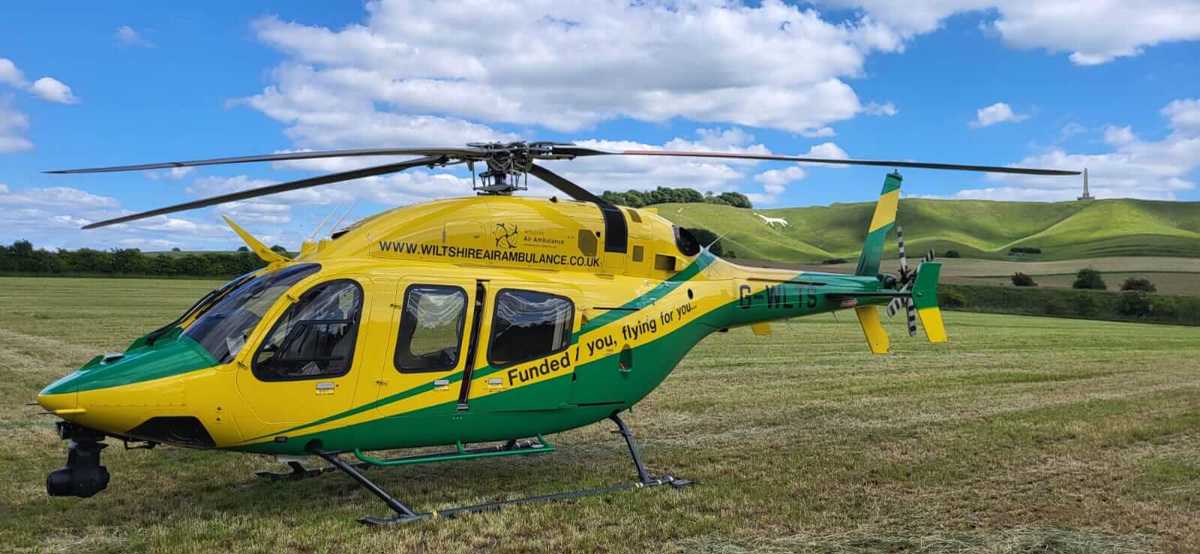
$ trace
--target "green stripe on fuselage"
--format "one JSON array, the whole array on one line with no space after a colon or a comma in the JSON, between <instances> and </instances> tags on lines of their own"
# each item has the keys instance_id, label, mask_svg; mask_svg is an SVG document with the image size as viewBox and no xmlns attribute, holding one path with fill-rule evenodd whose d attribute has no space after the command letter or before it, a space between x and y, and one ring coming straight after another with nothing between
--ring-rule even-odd
<instances>
[{"instance_id":1,"label":"green stripe on fuselage","mask_svg":"<svg viewBox=\"0 0 1200 554\"><path fill-rule=\"evenodd\" d=\"M580 336L594 330L634 314L637 310L654 303L684 283L694 278L717 258L705 249L690 265L650 290L627 302L617 309L610 310L582 326L579 332L572 334L571 345L577 344ZM352 409L279 431L251 438L247 442L260 440L270 437L282 435L345 418L415 396L433 389L433 380L412 388L363 404ZM474 370L472 378L479 378L507 368L497 368L489 365ZM463 373L459 371L447 377L438 378L452 384L462 381Z\"/></svg>"}]
</instances>

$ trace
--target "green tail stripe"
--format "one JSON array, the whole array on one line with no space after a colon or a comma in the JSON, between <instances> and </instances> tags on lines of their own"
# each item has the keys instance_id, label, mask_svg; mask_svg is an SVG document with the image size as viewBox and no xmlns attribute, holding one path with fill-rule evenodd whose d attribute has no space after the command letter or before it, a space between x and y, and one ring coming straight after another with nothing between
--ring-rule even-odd
<instances>
[{"instance_id":1,"label":"green tail stripe","mask_svg":"<svg viewBox=\"0 0 1200 554\"><path fill-rule=\"evenodd\" d=\"M873 231L870 231L864 241L855 274L861 276L873 276L878 275L882 256L885 249L887 237L894 225L894 221ZM898 173L894 172L886 175L880 196L884 196L901 188L902 178Z\"/></svg>"},{"instance_id":2,"label":"green tail stripe","mask_svg":"<svg viewBox=\"0 0 1200 554\"><path fill-rule=\"evenodd\" d=\"M869 233L863 244L863 249L859 259L855 274L861 276L874 276L879 274L881 260L885 247L887 237L894 226L893 222L873 231Z\"/></svg>"}]
</instances>

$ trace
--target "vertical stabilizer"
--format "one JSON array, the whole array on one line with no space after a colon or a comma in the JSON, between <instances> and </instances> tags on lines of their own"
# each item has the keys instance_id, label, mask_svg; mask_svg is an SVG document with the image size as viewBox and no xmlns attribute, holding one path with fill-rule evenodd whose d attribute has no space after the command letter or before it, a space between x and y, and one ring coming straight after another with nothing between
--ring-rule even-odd
<instances>
[{"instance_id":1,"label":"vertical stabilizer","mask_svg":"<svg viewBox=\"0 0 1200 554\"><path fill-rule=\"evenodd\" d=\"M925 333L929 341L935 343L946 342L948 339L937 297L937 285L939 280L941 263L935 262L923 262L918 268L913 289L913 301Z\"/></svg>"},{"instance_id":2,"label":"vertical stabilizer","mask_svg":"<svg viewBox=\"0 0 1200 554\"><path fill-rule=\"evenodd\" d=\"M874 211L863 246L855 274L862 276L873 276L878 275L882 256L888 234L894 226L899 202L902 177L898 172L892 172L886 176L882 191Z\"/></svg>"}]
</instances>

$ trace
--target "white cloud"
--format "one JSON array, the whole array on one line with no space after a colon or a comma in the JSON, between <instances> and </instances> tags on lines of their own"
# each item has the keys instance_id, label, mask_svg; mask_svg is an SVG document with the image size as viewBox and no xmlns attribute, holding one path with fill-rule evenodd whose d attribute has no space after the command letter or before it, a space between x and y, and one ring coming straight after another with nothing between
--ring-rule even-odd
<instances>
[{"instance_id":1,"label":"white cloud","mask_svg":"<svg viewBox=\"0 0 1200 554\"><path fill-rule=\"evenodd\" d=\"M32 83L27 81L22 71L9 59L0 57L0 84L27 91L47 101L69 104L77 103L78 99L72 95L70 88L58 80L48 77L43 77ZM29 127L29 118L12 106L12 96L0 93L0 154L31 150L34 144L24 135Z\"/></svg>"},{"instance_id":2,"label":"white cloud","mask_svg":"<svg viewBox=\"0 0 1200 554\"><path fill-rule=\"evenodd\" d=\"M196 167L173 167L169 169L149 171L143 173L146 178L153 180L179 180L191 174L195 171Z\"/></svg>"},{"instance_id":3,"label":"white cloud","mask_svg":"<svg viewBox=\"0 0 1200 554\"><path fill-rule=\"evenodd\" d=\"M1138 139L1134 134L1130 126L1120 127L1110 126L1105 128L1104 135L1104 142L1113 146L1123 146L1134 142Z\"/></svg>"},{"instance_id":4,"label":"white cloud","mask_svg":"<svg viewBox=\"0 0 1200 554\"><path fill-rule=\"evenodd\" d=\"M28 150L33 148L33 143L24 136L29 126L28 117L11 107L11 99L0 94L0 153L8 153Z\"/></svg>"},{"instance_id":5,"label":"white cloud","mask_svg":"<svg viewBox=\"0 0 1200 554\"><path fill-rule=\"evenodd\" d=\"M779 169L771 169L755 175L754 180L763 186L763 192L747 194L753 203L760 204L772 204L778 201L779 196L783 194L789 184L807 178L807 172L800 166L809 166L843 168L848 166L840 164L826 164L798 163ZM836 144L831 142L826 142L811 147L808 152L799 155L806 157L837 159L844 159L849 158L848 154Z\"/></svg>"},{"instance_id":6,"label":"white cloud","mask_svg":"<svg viewBox=\"0 0 1200 554\"><path fill-rule=\"evenodd\" d=\"M42 77L32 83L29 90L34 94L40 98L47 101L65 104L75 104L80 101L74 96L69 86L51 77Z\"/></svg>"},{"instance_id":7,"label":"white cloud","mask_svg":"<svg viewBox=\"0 0 1200 554\"><path fill-rule=\"evenodd\" d=\"M976 113L976 119L970 123L970 126L980 128L1002 123L1010 122L1019 122L1028 118L1028 115L1015 113L1011 107L1007 103L1001 102L1000 102L978 109Z\"/></svg>"},{"instance_id":8,"label":"white cloud","mask_svg":"<svg viewBox=\"0 0 1200 554\"><path fill-rule=\"evenodd\" d=\"M764 185L764 193L772 195L777 195L783 192L786 185L792 182L800 180L806 177L806 173L802 167L797 165L788 167L784 169L774 169L765 171L755 176L754 180Z\"/></svg>"},{"instance_id":9,"label":"white cloud","mask_svg":"<svg viewBox=\"0 0 1200 554\"><path fill-rule=\"evenodd\" d=\"M1189 132L1200 132L1200 100L1196 99L1181 99L1170 102L1162 111L1162 114L1167 117L1172 128L1182 130Z\"/></svg>"},{"instance_id":10,"label":"white cloud","mask_svg":"<svg viewBox=\"0 0 1200 554\"><path fill-rule=\"evenodd\" d=\"M831 136L829 125L864 112L894 114L892 104L862 104L844 78L861 76L865 56L874 51L894 51L901 47L892 34L867 18L841 23L826 22L817 11L770 0L754 7L708 2L660 3L527 1L498 8L493 2L447 3L386 1L368 3L368 20L336 30L264 18L254 25L260 39L289 55L273 74L273 84L247 100L249 105L290 126L287 134L301 146L364 144L428 144L435 141L486 140L498 134L491 124L530 125L560 131L580 130L608 120L626 117L653 122L684 118ZM504 34L462 34L465 28L505 29ZM796 52L805 52L803 63L797 63Z\"/></svg>"},{"instance_id":11,"label":"white cloud","mask_svg":"<svg viewBox=\"0 0 1200 554\"><path fill-rule=\"evenodd\" d=\"M0 58L0 84L6 84L10 86L22 88L26 86L27 83L23 74L19 68L10 60L6 58Z\"/></svg>"},{"instance_id":12,"label":"white cloud","mask_svg":"<svg viewBox=\"0 0 1200 554\"><path fill-rule=\"evenodd\" d=\"M0 244L20 239L30 240L38 248L73 248L86 247L107 249L117 245L142 248L139 243L149 246L160 243L199 249L226 249L237 239L225 225L173 216L161 216L84 232L80 227L98 221L132 213L113 198L66 186L17 188L0 183Z\"/></svg>"},{"instance_id":13,"label":"white cloud","mask_svg":"<svg viewBox=\"0 0 1200 554\"><path fill-rule=\"evenodd\" d=\"M123 25L114 32L114 37L118 43L126 46L139 47L154 47L155 45L150 41L144 38L138 31L127 25Z\"/></svg>"},{"instance_id":14,"label":"white cloud","mask_svg":"<svg viewBox=\"0 0 1200 554\"><path fill-rule=\"evenodd\" d=\"M73 95L69 86L51 77L42 77L32 83L26 81L24 74L10 59L0 57L0 84L5 84L12 87L25 90L44 100L59 103L70 104L78 103L78 99Z\"/></svg>"},{"instance_id":15,"label":"white cloud","mask_svg":"<svg viewBox=\"0 0 1200 554\"><path fill-rule=\"evenodd\" d=\"M1020 160L1018 166L1089 170L1089 186L1092 194L1099 198L1127 197L1174 200L1179 193L1194 189L1196 185L1189 177L1200 165L1200 127L1193 124L1200 119L1200 102L1195 99L1181 99L1170 103L1161 111L1172 131L1165 138L1155 141L1143 141L1128 127L1107 127L1104 138L1111 151L1100 153L1070 153L1058 148ZM999 186L962 190L956 196L965 198L982 198L1012 200L1066 200L1075 198L1082 190L1082 178L990 175L988 180L1003 183Z\"/></svg>"},{"instance_id":16,"label":"white cloud","mask_svg":"<svg viewBox=\"0 0 1200 554\"><path fill-rule=\"evenodd\" d=\"M864 113L877 116L892 116L897 115L899 111L892 102L883 103L871 102L864 107Z\"/></svg>"},{"instance_id":17,"label":"white cloud","mask_svg":"<svg viewBox=\"0 0 1200 554\"><path fill-rule=\"evenodd\" d=\"M1200 4L1192 0L1143 0L1135 2L1124 0L942 0L915 3L909 0L822 0L824 4L845 7L858 7L903 38L929 32L939 27L946 18L958 13L984 11L989 20L985 26L1012 47L1043 49L1052 52L1070 52L1069 59L1077 65L1092 65L1105 63L1117 58L1138 55L1147 47L1167 42L1200 40Z\"/></svg>"}]
</instances>

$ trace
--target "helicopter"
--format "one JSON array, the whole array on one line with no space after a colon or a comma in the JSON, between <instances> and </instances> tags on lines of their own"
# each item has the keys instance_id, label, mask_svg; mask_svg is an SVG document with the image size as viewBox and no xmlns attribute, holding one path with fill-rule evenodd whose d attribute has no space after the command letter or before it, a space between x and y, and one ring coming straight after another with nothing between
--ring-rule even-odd
<instances>
[{"instance_id":1,"label":"helicopter","mask_svg":"<svg viewBox=\"0 0 1200 554\"><path fill-rule=\"evenodd\" d=\"M279 456L292 472L258 474L270 480L301 479L341 471L383 501L392 513L359 520L372 525L402 523L491 509L506 504L559 499L664 485L683 487L691 481L647 470L633 434L619 416L660 385L692 347L712 333L748 325L755 335L770 334L772 321L853 309L871 353L884 354L891 348L880 312L906 311L909 335L915 335L918 317L930 343L948 340L936 295L941 265L928 254L910 271L899 232L900 270L896 276L879 270L886 241L895 224L902 180L898 167L1037 175L1076 175L1077 171L882 160L834 159L765 154L652 150L606 151L563 142L470 143L464 147L394 148L298 152L122 166L50 171L59 174L111 172L310 159L409 156L414 158L245 190L87 224L85 229L421 167L469 166L476 195L399 207L368 217L317 241L305 241L295 258L270 249L231 219L224 220L266 266L211 291L172 321L133 341L123 352L102 354L41 390L36 402L58 418L58 435L68 442L67 464L47 476L47 494L87 498L105 490L111 477L100 458L106 438L123 441L126 448L152 448L160 444ZM890 167L868 225L855 273L841 274L741 266L717 256L687 231L648 208L617 207L537 162L603 156L654 156L762 160ZM556 449L544 436L606 420L614 422L636 469L637 480L612 486L425 512L414 509L366 477L363 469L552 453ZM530 174L568 197L522 198ZM381 458L376 452L441 446L453 447L445 452ZM315 470L303 464L315 458L328 463Z\"/></svg>"}]
</instances>

